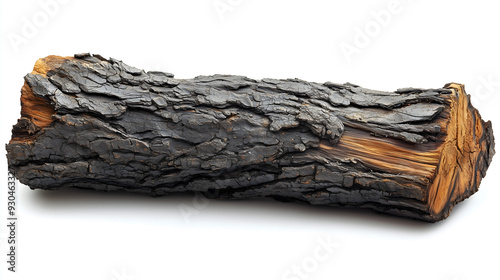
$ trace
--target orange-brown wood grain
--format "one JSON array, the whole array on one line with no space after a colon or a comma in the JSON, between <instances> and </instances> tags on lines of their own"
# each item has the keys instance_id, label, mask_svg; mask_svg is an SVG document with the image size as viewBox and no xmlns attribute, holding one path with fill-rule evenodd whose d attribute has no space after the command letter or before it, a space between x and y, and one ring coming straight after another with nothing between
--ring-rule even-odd
<instances>
[{"instance_id":1,"label":"orange-brown wood grain","mask_svg":"<svg viewBox=\"0 0 500 280\"><path fill-rule=\"evenodd\" d=\"M434 222L446 218L455 204L476 192L494 154L494 140L490 121L485 123L472 105L462 85L453 83L437 89L406 88L391 92L375 91L350 84L312 83L296 79L283 80L265 79L258 81L239 76L224 75L202 76L192 79L174 79L172 74L144 71L114 59L105 59L99 55L79 54L74 57L48 56L37 61L21 90L21 117L13 129L12 139L7 146L9 169L32 188L50 189L68 186L106 190L122 189L159 195L171 192L217 190L221 197L236 198L267 196L286 201L294 200L322 205L369 208L377 211ZM116 175L127 171L127 178ZM55 90L57 94L46 94Z\"/></svg>"}]
</instances>

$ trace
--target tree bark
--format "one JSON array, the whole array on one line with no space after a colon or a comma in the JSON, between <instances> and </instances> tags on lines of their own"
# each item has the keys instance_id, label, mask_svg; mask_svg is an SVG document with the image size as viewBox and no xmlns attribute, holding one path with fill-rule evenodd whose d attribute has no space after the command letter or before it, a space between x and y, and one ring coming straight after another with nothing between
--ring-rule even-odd
<instances>
[{"instance_id":1,"label":"tree bark","mask_svg":"<svg viewBox=\"0 0 500 280\"><path fill-rule=\"evenodd\" d=\"M284 201L301 201L316 205L370 208L376 211L434 222L446 218L455 204L475 193L494 155L494 141L491 123L483 121L466 94L462 85L453 83L438 89L405 88L392 92L370 90L352 84L316 83L293 79L282 80L272 79L255 80L240 76L225 75L201 76L191 79L175 79L172 74L160 72L146 72L114 59L105 59L99 55L79 54L74 57L51 56L38 60L32 73L26 75L21 97L21 117L13 129L12 138L7 146L9 170L23 183L34 189L55 189L71 187L111 191L122 190L159 195L187 191L200 192L209 197L227 199L240 199L254 197L270 197Z\"/></svg>"}]
</instances>

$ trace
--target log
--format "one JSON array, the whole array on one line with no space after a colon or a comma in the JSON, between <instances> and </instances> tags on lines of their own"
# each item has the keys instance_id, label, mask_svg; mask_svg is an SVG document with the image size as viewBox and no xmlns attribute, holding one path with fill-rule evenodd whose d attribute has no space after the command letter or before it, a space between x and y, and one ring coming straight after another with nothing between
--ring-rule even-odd
<instances>
[{"instance_id":1,"label":"log","mask_svg":"<svg viewBox=\"0 0 500 280\"><path fill-rule=\"evenodd\" d=\"M282 201L300 201L315 205L367 208L380 212L433 222L446 218L454 206L477 191L494 154L494 140L491 122L484 122L461 84L451 83L436 89L404 88L391 92L371 90L353 84L317 83L293 79L268 79L256 80L241 76L225 75L199 76L193 79L177 79L170 73L146 71L128 65L116 59L106 59L99 55L78 54L73 57L49 56L37 61L33 71L26 75L21 92L21 117L13 128L11 141L6 145L9 170L23 183L34 189L84 188L108 191L125 190L158 196L180 192L199 192L211 198L232 199L267 197Z\"/></svg>"}]
</instances>

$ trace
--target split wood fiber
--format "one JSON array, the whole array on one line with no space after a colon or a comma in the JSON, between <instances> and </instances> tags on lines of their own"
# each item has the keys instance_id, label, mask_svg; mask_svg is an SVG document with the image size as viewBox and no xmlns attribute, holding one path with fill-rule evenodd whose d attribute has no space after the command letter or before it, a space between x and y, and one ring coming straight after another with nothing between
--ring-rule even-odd
<instances>
[{"instance_id":1,"label":"split wood fiber","mask_svg":"<svg viewBox=\"0 0 500 280\"><path fill-rule=\"evenodd\" d=\"M72 57L50 56L37 61L32 73L26 75L21 97L21 117L12 132L12 138L7 146L9 170L23 183L34 189L84 188L110 191L122 190L159 195L187 191L200 192L211 198L234 199L269 197L284 201L301 201L316 205L368 208L381 212L433 222L446 218L455 204L476 193L494 154L494 141L491 123L483 121L460 84L452 83L437 89L404 88L394 92L376 91L350 84L316 83L293 79L282 80L270 79L254 80L246 77L229 75L200 76L193 79L176 79L172 74L161 72L146 72L115 59L106 59L99 55L79 54Z\"/></svg>"}]
</instances>

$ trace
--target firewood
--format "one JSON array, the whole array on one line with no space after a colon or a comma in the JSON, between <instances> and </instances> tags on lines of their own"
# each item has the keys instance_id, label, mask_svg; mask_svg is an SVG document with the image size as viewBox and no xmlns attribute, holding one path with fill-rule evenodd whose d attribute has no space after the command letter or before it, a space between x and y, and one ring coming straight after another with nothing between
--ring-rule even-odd
<instances>
[{"instance_id":1,"label":"firewood","mask_svg":"<svg viewBox=\"0 0 500 280\"><path fill-rule=\"evenodd\" d=\"M294 79L268 79L256 80L241 76L225 75L199 76L193 79L177 79L170 73L140 70L115 59L106 59L99 55L79 54L72 57L49 56L37 61L33 71L25 76L25 83L21 91L21 117L13 127L11 140L7 146L8 169L23 183L34 189L83 188L110 191L121 190L151 194L157 196L180 192L198 192L212 198L233 199L269 197L282 201L301 201L316 205L367 208L381 212L433 222L446 218L454 206L477 191L494 154L494 140L491 123L482 120L461 84L451 83L436 89L406 88L391 92L371 90L353 84L317 83Z\"/></svg>"}]
</instances>

